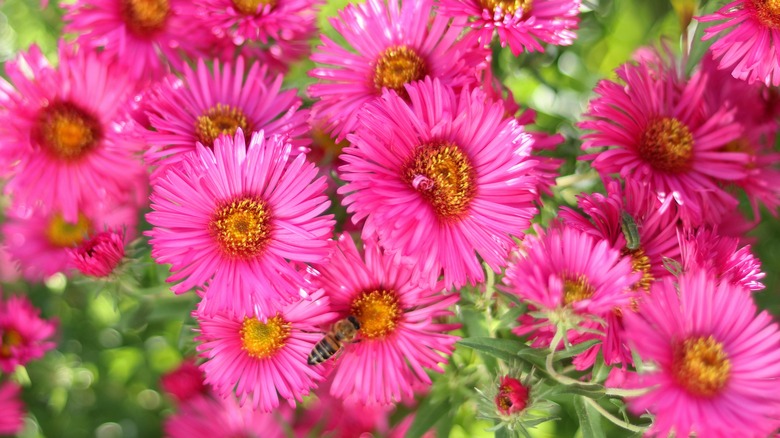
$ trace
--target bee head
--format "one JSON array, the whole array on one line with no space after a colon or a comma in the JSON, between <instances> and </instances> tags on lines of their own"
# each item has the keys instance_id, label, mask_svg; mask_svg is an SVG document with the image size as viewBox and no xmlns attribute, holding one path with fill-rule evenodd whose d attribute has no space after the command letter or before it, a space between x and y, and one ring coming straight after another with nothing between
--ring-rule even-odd
<instances>
[{"instance_id":1,"label":"bee head","mask_svg":"<svg viewBox=\"0 0 780 438\"><path fill-rule=\"evenodd\" d=\"M346 318L352 323L356 330L359 330L360 328L360 324L357 319L353 316L351 315Z\"/></svg>"}]
</instances>

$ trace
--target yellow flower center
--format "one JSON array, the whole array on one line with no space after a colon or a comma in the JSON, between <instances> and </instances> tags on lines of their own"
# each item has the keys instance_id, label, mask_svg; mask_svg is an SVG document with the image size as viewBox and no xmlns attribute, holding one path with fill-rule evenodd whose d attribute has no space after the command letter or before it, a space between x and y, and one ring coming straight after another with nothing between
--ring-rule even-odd
<instances>
[{"instance_id":1,"label":"yellow flower center","mask_svg":"<svg viewBox=\"0 0 780 438\"><path fill-rule=\"evenodd\" d=\"M59 102L48 106L39 113L36 129L36 134L40 143L47 152L58 158L65 160L75 160L85 155L101 140L102 134L98 120L72 103L66 102Z\"/></svg>"},{"instance_id":2,"label":"yellow flower center","mask_svg":"<svg viewBox=\"0 0 780 438\"><path fill-rule=\"evenodd\" d=\"M122 0L121 5L122 11L126 24L131 31L140 36L146 36L151 33L162 29L171 10L168 0Z\"/></svg>"},{"instance_id":3,"label":"yellow flower center","mask_svg":"<svg viewBox=\"0 0 780 438\"><path fill-rule=\"evenodd\" d=\"M780 29L780 0L751 0L750 4L758 21L769 28Z\"/></svg>"},{"instance_id":4,"label":"yellow flower center","mask_svg":"<svg viewBox=\"0 0 780 438\"><path fill-rule=\"evenodd\" d=\"M690 338L678 344L675 348L672 365L672 372L680 385L693 394L706 397L715 396L726 384L730 376L731 365L721 343L715 340L711 335L707 337L696 337Z\"/></svg>"},{"instance_id":5,"label":"yellow flower center","mask_svg":"<svg viewBox=\"0 0 780 438\"><path fill-rule=\"evenodd\" d=\"M256 359L263 359L272 356L279 350L285 346L286 342L290 335L291 329L290 323L284 320L279 314L268 319L266 323L261 322L258 318L244 318L240 332L242 344L242 348L250 356Z\"/></svg>"},{"instance_id":6,"label":"yellow flower center","mask_svg":"<svg viewBox=\"0 0 780 438\"><path fill-rule=\"evenodd\" d=\"M376 62L374 70L374 83L377 89L381 91L383 87L395 90L402 97L407 98L408 94L405 89L404 85L411 82L423 79L427 74L427 67L423 59L413 50L405 46L387 48L380 56Z\"/></svg>"},{"instance_id":7,"label":"yellow flower center","mask_svg":"<svg viewBox=\"0 0 780 438\"><path fill-rule=\"evenodd\" d=\"M15 330L10 329L5 331L0 339L0 357L8 358L12 356L11 348L12 348L21 344L23 340L22 336Z\"/></svg>"},{"instance_id":8,"label":"yellow flower center","mask_svg":"<svg viewBox=\"0 0 780 438\"><path fill-rule=\"evenodd\" d=\"M218 209L209 225L217 240L225 253L235 257L248 258L256 255L262 251L270 239L271 229L271 214L265 202L252 197L245 197L225 204Z\"/></svg>"},{"instance_id":9,"label":"yellow flower center","mask_svg":"<svg viewBox=\"0 0 780 438\"><path fill-rule=\"evenodd\" d=\"M565 305L568 305L592 297L595 292L595 288L590 284L584 275L581 275L575 278L564 276L563 287L563 300Z\"/></svg>"},{"instance_id":10,"label":"yellow flower center","mask_svg":"<svg viewBox=\"0 0 780 438\"><path fill-rule=\"evenodd\" d=\"M403 179L429 201L439 218L447 220L457 219L467 212L470 204L476 193L476 176L470 161L456 144L447 142L426 144L418 147L412 157L403 168Z\"/></svg>"},{"instance_id":11,"label":"yellow flower center","mask_svg":"<svg viewBox=\"0 0 780 438\"><path fill-rule=\"evenodd\" d=\"M518 10L522 10L524 16L530 12L533 4L533 0L480 0L482 7L491 11L493 11L498 7L500 7L502 12L506 15L514 15Z\"/></svg>"},{"instance_id":12,"label":"yellow flower center","mask_svg":"<svg viewBox=\"0 0 780 438\"><path fill-rule=\"evenodd\" d=\"M662 117L651 120L641 138L638 149L639 156L655 169L663 172L678 173L689 169L693 156L693 137L686 125L674 118Z\"/></svg>"},{"instance_id":13,"label":"yellow flower center","mask_svg":"<svg viewBox=\"0 0 780 438\"><path fill-rule=\"evenodd\" d=\"M206 146L212 147L215 139L224 134L232 137L240 127L245 135L250 135L250 125L247 118L241 110L228 105L218 104L209 109L201 116L197 118L195 125L196 135L199 141Z\"/></svg>"},{"instance_id":14,"label":"yellow flower center","mask_svg":"<svg viewBox=\"0 0 780 438\"><path fill-rule=\"evenodd\" d=\"M276 6L277 2L276 0L232 0L234 7L241 13L245 15L253 15L257 14L260 7L264 7L269 4L272 8Z\"/></svg>"},{"instance_id":15,"label":"yellow flower center","mask_svg":"<svg viewBox=\"0 0 780 438\"><path fill-rule=\"evenodd\" d=\"M644 249L640 247L634 250L630 250L625 247L622 251L622 255L625 256L627 255L631 257L632 268L632 272L641 272L642 276L638 282L633 285L634 289L649 292L650 286L654 279L653 275L651 273L651 265L649 257L645 253Z\"/></svg>"},{"instance_id":16,"label":"yellow flower center","mask_svg":"<svg viewBox=\"0 0 780 438\"><path fill-rule=\"evenodd\" d=\"M47 238L52 245L58 247L75 247L86 239L91 231L92 225L90 220L82 214L79 214L77 222L75 223L66 222L61 214L57 212L50 220L46 232Z\"/></svg>"},{"instance_id":17,"label":"yellow flower center","mask_svg":"<svg viewBox=\"0 0 780 438\"><path fill-rule=\"evenodd\" d=\"M351 306L351 314L355 316L360 324L360 332L364 338L373 339L383 337L393 332L399 320L402 313L396 293L391 290L381 290L376 290L364 292L357 298L353 302Z\"/></svg>"}]
</instances>

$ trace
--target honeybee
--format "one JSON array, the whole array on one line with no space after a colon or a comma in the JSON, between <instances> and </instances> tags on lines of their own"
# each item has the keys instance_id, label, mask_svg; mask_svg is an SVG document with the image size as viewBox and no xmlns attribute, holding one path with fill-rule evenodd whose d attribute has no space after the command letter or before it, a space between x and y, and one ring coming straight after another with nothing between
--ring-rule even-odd
<instances>
[{"instance_id":1,"label":"honeybee","mask_svg":"<svg viewBox=\"0 0 780 438\"><path fill-rule=\"evenodd\" d=\"M309 365L314 365L322 363L333 357L336 353L342 349L344 343L353 341L357 334L360 328L360 324L354 316L351 315L346 318L339 321L334 324L332 330L325 335L314 347L308 357L307 361Z\"/></svg>"}]
</instances>

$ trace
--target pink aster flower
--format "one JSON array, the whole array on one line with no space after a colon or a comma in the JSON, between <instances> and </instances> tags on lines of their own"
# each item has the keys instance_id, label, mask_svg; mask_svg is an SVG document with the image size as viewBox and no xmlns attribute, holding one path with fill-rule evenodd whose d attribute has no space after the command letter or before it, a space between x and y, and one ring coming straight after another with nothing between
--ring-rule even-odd
<instances>
[{"instance_id":1,"label":"pink aster flower","mask_svg":"<svg viewBox=\"0 0 780 438\"><path fill-rule=\"evenodd\" d=\"M350 236L343 235L334 243L329 261L316 267L319 274L314 280L329 295L332 310L343 318L351 316L359 321L358 341L344 346L345 351L338 359L332 379L331 395L344 399L351 397L364 404L389 404L401 401L403 397L413 397L415 386L432 384L426 369L443 372L440 364L448 362L444 355L451 355L458 337L444 333L456 329L459 325L442 323L440 319L452 314L445 309L459 300L457 294L441 294L442 284L431 287L414 283L414 267L399 263L381 249L375 240L364 240L364 251L358 250Z\"/></svg>"},{"instance_id":2,"label":"pink aster flower","mask_svg":"<svg viewBox=\"0 0 780 438\"><path fill-rule=\"evenodd\" d=\"M750 245L741 246L738 238L720 235L714 230L706 228L700 228L679 233L682 255L681 259L684 272L703 270L708 272L710 277L737 287L754 292L761 290L765 287L761 281L766 275L761 269L761 262L751 251Z\"/></svg>"},{"instance_id":3,"label":"pink aster flower","mask_svg":"<svg viewBox=\"0 0 780 438\"><path fill-rule=\"evenodd\" d=\"M49 350L55 347L55 343L50 340L56 330L57 323L39 318L40 311L32 305L26 297L20 296L13 296L4 301L0 299L0 370L6 373L11 373L19 365L24 365L30 361L41 358Z\"/></svg>"},{"instance_id":4,"label":"pink aster flower","mask_svg":"<svg viewBox=\"0 0 780 438\"><path fill-rule=\"evenodd\" d=\"M328 300L319 292L295 303L284 306L276 314L270 315L264 321L255 316L236 317L222 312L209 317L203 312L208 298L204 299L195 315L200 325L200 334L195 340L202 343L197 347L202 356L209 359L200 366L206 376L205 383L211 385L221 397L229 397L235 392L242 406L249 399L254 408L269 412L279 406L279 398L285 399L294 407L322 378L322 369L309 366L306 359L322 336L317 327L333 319L333 314L329 312Z\"/></svg>"},{"instance_id":5,"label":"pink aster flower","mask_svg":"<svg viewBox=\"0 0 780 438\"><path fill-rule=\"evenodd\" d=\"M147 214L147 221L154 226L149 232L152 255L159 264L171 263L173 273L167 281L179 283L171 287L175 293L183 293L195 286L208 287L205 293L207 303L204 313L211 314L220 310L239 315L273 315L281 303L297 300L304 281L302 276L288 261L316 263L327 256L327 243L333 228L332 216L320 216L329 207L324 177L317 178L317 168L300 155L288 161L292 146L277 135L266 139L262 131L254 134L247 146L242 130L238 130L234 138L225 136L216 139L213 149L198 145L196 151L158 180L151 197L153 211Z\"/></svg>"},{"instance_id":6,"label":"pink aster flower","mask_svg":"<svg viewBox=\"0 0 780 438\"><path fill-rule=\"evenodd\" d=\"M650 298L643 301L637 314L631 313L625 317L631 344L642 359L658 364L654 371L639 375L639 385L649 388L647 394L628 400L629 408L636 413L651 412L655 417L650 433L662 436L688 436L692 434L703 437L764 437L777 428L780 409L780 394L776 389L776 383L780 378L780 332L767 311L756 315L756 307L750 295L741 288L724 282L719 283L700 270L684 274L676 280L669 278L654 285Z\"/></svg>"},{"instance_id":7,"label":"pink aster flower","mask_svg":"<svg viewBox=\"0 0 780 438\"><path fill-rule=\"evenodd\" d=\"M515 245L514 237L522 237L536 211L533 202L538 196L535 169L536 161L529 159L533 138L513 119L505 118L503 104L486 100L482 90L464 90L458 94L437 80L427 79L407 86L410 104L393 91L386 91L381 98L365 106L358 131L348 138L352 145L344 150L341 158L347 163L339 168L341 178L348 183L339 189L355 224L365 219L363 236L378 235L380 244L387 250L417 264L431 287L443 272L445 287L484 281L483 261L497 273L505 265L508 254Z\"/></svg>"},{"instance_id":8,"label":"pink aster flower","mask_svg":"<svg viewBox=\"0 0 780 438\"><path fill-rule=\"evenodd\" d=\"M707 80L707 75L697 74L687 80L681 77L674 66L667 66L657 55L654 59L644 59L636 63L627 63L616 70L621 83L605 80L601 81L595 90L600 96L591 101L586 121L579 123L580 128L594 131L584 136L583 149L607 148L583 157L594 160L592 165L604 177L619 173L621 177L647 183L663 205L669 197L679 206L682 220L688 224L717 223L722 215L736 208L737 200L723 189L723 184L745 178L748 158L746 153L726 151L725 146L740 136L743 127L734 121L734 112L725 104L711 108L705 104L703 95L709 87L717 86Z\"/></svg>"},{"instance_id":9,"label":"pink aster flower","mask_svg":"<svg viewBox=\"0 0 780 438\"><path fill-rule=\"evenodd\" d=\"M545 51L542 42L557 45L570 45L576 37L575 31L578 27L581 0L438 0L439 5L438 10L441 15L455 17L466 17L470 20L463 26L471 29L469 37L479 40L482 45L489 45L493 38L494 30L497 34L503 48L508 44L513 54L518 57L523 51Z\"/></svg>"},{"instance_id":10,"label":"pink aster flower","mask_svg":"<svg viewBox=\"0 0 780 438\"><path fill-rule=\"evenodd\" d=\"M65 32L77 35L76 42L87 48L101 49L108 56L120 64L136 79L153 80L161 78L169 69L169 63L179 70L183 64L182 55L193 57L197 55L199 47L203 46L202 37L207 36L199 22L184 14L183 9L188 4L188 0L78 0L73 3L62 3L67 12L64 17L65 23Z\"/></svg>"},{"instance_id":11,"label":"pink aster flower","mask_svg":"<svg viewBox=\"0 0 780 438\"><path fill-rule=\"evenodd\" d=\"M23 404L19 396L22 389L17 384L10 382L0 383L0 434L7 435L13 435L22 430L24 424L23 421L25 413Z\"/></svg>"},{"instance_id":12,"label":"pink aster flower","mask_svg":"<svg viewBox=\"0 0 780 438\"><path fill-rule=\"evenodd\" d=\"M52 209L61 211L67 220L76 221L79 209L89 208L107 197L118 198L132 188L141 165L131 154L140 147L135 138L127 135L123 121L126 104L131 97L132 83L116 64L107 62L104 57L84 50L80 50L61 44L59 66L55 69L47 65L45 59L36 47L6 65L6 71L17 91L0 79L0 102L4 90L18 94L7 101L9 106L0 112L0 131L3 135L3 148L2 159L8 160L0 166L12 169L12 176L5 190L14 196L16 202L33 205L39 202Z\"/></svg>"},{"instance_id":13,"label":"pink aster flower","mask_svg":"<svg viewBox=\"0 0 780 438\"><path fill-rule=\"evenodd\" d=\"M68 248L70 259L73 264L82 274L94 277L107 277L114 271L124 257L125 251L124 233L120 233L115 231L102 231L92 236L88 239L82 242L76 248Z\"/></svg>"},{"instance_id":14,"label":"pink aster flower","mask_svg":"<svg viewBox=\"0 0 780 438\"><path fill-rule=\"evenodd\" d=\"M68 273L77 266L71 252L77 247L88 241L89 237L107 228L132 230L135 226L138 210L128 202L120 205L105 205L100 208L80 211L75 221L66 220L62 213L41 208L32 208L13 206L7 213L7 220L2 226L2 232L7 249L12 259L18 262L24 278L30 281L39 281L58 272Z\"/></svg>"},{"instance_id":15,"label":"pink aster flower","mask_svg":"<svg viewBox=\"0 0 780 438\"><path fill-rule=\"evenodd\" d=\"M217 35L227 37L237 44L241 44L246 41L256 41L267 43L272 40L292 40L296 34L305 33L316 21L316 8L321 4L323 0L261 0L257 1L235 0L194 0L190 7L195 10L201 21Z\"/></svg>"},{"instance_id":16,"label":"pink aster flower","mask_svg":"<svg viewBox=\"0 0 780 438\"><path fill-rule=\"evenodd\" d=\"M777 51L780 26L780 5L773 1L759 0L739 0L728 3L712 14L696 18L701 22L722 21L706 28L703 40L719 37L710 48L716 59L719 59L719 68L731 70L733 77L752 83L759 82L774 86L780 85L780 57ZM723 34L727 29L732 29Z\"/></svg>"},{"instance_id":17,"label":"pink aster flower","mask_svg":"<svg viewBox=\"0 0 780 438\"><path fill-rule=\"evenodd\" d=\"M164 426L165 436L169 438L203 438L226 437L256 437L281 438L286 436L282 424L285 419L277 419L274 414L258 412L254 410L249 406L242 406L232 397L221 399L217 399L207 396L200 396L180 406L180 411L165 420Z\"/></svg>"},{"instance_id":18,"label":"pink aster flower","mask_svg":"<svg viewBox=\"0 0 780 438\"><path fill-rule=\"evenodd\" d=\"M529 403L529 389L520 381L512 377L506 375L501 377L499 388L494 400L499 413L503 415L511 415L523 411Z\"/></svg>"},{"instance_id":19,"label":"pink aster flower","mask_svg":"<svg viewBox=\"0 0 780 438\"><path fill-rule=\"evenodd\" d=\"M144 133L150 148L144 156L149 164L159 166L153 175L153 180L159 179L170 166L180 164L187 153L195 150L197 141L210 148L216 140L221 135L233 136L239 128L247 135L256 131L264 130L267 135L278 134L288 136L293 147L290 152L294 154L306 151L311 139L306 138L308 111L299 110L302 103L295 90L281 91L283 76L270 76L266 68L255 62L247 71L243 58L239 57L235 64L214 62L213 69L208 68L203 60L199 60L196 70L185 67L183 79L169 78L164 85L150 96L146 106L150 124L155 129Z\"/></svg>"},{"instance_id":20,"label":"pink aster flower","mask_svg":"<svg viewBox=\"0 0 780 438\"><path fill-rule=\"evenodd\" d=\"M312 108L315 116L324 124L324 128L341 140L357 127L357 115L362 105L380 97L385 88L406 96L404 85L427 77L438 78L444 85L456 87L475 83L474 67L484 60L484 55L473 51L474 47L456 43L461 29L450 25L449 19L439 15L432 15L432 0L405 0L401 6L397 1L369 0L364 4L350 4L339 12L339 18L330 20L335 29L347 41L345 48L323 34L321 44L310 59L325 66L313 69L310 74L322 82L309 87L309 95L319 99Z\"/></svg>"},{"instance_id":21,"label":"pink aster flower","mask_svg":"<svg viewBox=\"0 0 780 438\"><path fill-rule=\"evenodd\" d=\"M175 369L163 375L160 380L160 385L164 391L176 399L179 403L184 403L207 394L207 387L204 383L204 377L203 373L195 362L195 358L187 358Z\"/></svg>"}]
</instances>

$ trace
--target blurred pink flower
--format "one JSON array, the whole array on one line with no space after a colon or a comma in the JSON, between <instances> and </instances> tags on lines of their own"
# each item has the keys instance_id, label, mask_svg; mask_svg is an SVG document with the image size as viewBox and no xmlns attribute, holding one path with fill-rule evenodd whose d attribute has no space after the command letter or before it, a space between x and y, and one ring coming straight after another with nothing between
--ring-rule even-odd
<instances>
[{"instance_id":1,"label":"blurred pink flower","mask_svg":"<svg viewBox=\"0 0 780 438\"><path fill-rule=\"evenodd\" d=\"M0 384L0 434L7 435L12 435L21 431L24 425L23 420L25 415L24 406L19 396L22 389L17 384L10 382L4 382Z\"/></svg>"},{"instance_id":2,"label":"blurred pink flower","mask_svg":"<svg viewBox=\"0 0 780 438\"><path fill-rule=\"evenodd\" d=\"M120 233L115 231L102 231L90 237L74 248L68 248L71 262L75 268L85 275L96 277L106 277L113 273L116 268L124 257L125 251L124 233Z\"/></svg>"},{"instance_id":3,"label":"blurred pink flower","mask_svg":"<svg viewBox=\"0 0 780 438\"><path fill-rule=\"evenodd\" d=\"M181 362L177 368L163 375L160 380L160 385L164 391L173 397L180 403L185 403L208 393L204 380L205 376L196 363L194 358L187 358Z\"/></svg>"},{"instance_id":4,"label":"blurred pink flower","mask_svg":"<svg viewBox=\"0 0 780 438\"><path fill-rule=\"evenodd\" d=\"M282 423L286 420L270 413L264 413L253 410L251 406L240 406L233 396L222 399L217 399L203 395L190 400L180 406L179 412L166 419L164 425L165 436L169 438L191 438L246 437L281 438L286 437Z\"/></svg>"},{"instance_id":5,"label":"blurred pink flower","mask_svg":"<svg viewBox=\"0 0 780 438\"><path fill-rule=\"evenodd\" d=\"M33 360L40 359L49 350L55 347L55 343L49 339L56 333L56 322L40 319L40 310L33 306L25 296L12 296L5 300L0 300L0 370L6 373L11 373L19 365L24 365Z\"/></svg>"}]
</instances>

